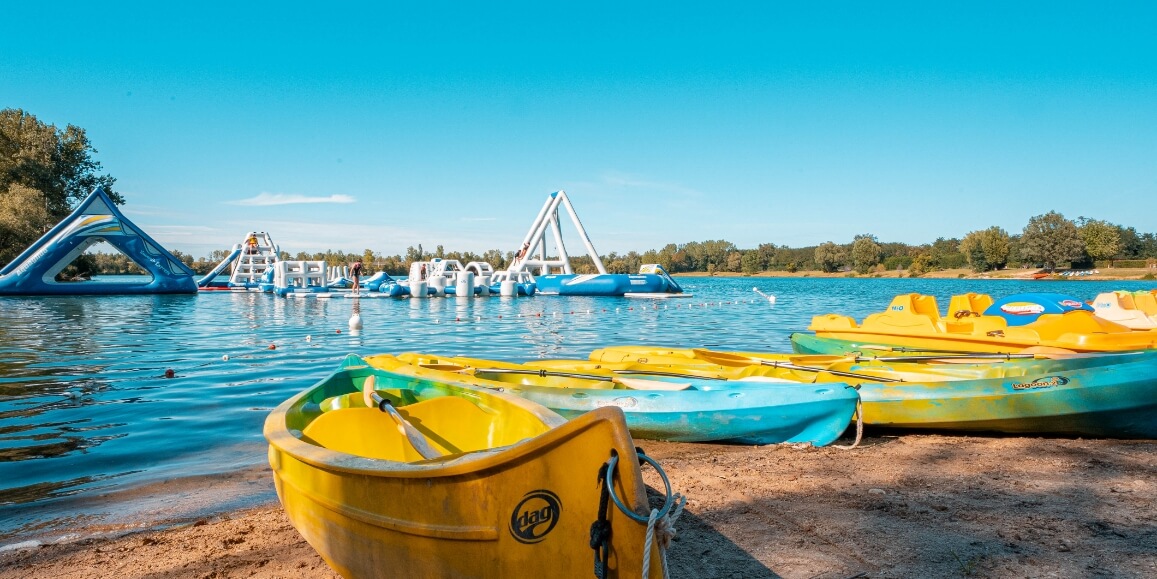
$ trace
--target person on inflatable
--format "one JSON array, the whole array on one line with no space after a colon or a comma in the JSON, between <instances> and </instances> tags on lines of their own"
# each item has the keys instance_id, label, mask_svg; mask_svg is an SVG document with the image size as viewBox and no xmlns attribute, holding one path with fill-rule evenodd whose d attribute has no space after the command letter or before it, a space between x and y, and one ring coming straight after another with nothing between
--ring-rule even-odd
<instances>
[{"instance_id":1,"label":"person on inflatable","mask_svg":"<svg viewBox=\"0 0 1157 579\"><path fill-rule=\"evenodd\" d=\"M361 261L355 261L352 265L350 271L353 287L353 293L358 294L360 290L360 276L363 268Z\"/></svg>"}]
</instances>

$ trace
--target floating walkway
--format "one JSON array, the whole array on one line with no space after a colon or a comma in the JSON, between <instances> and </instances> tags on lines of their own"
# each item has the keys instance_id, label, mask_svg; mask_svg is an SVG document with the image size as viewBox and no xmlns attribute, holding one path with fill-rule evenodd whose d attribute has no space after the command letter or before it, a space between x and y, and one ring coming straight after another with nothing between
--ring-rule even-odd
<instances>
[{"instance_id":1,"label":"floating walkway","mask_svg":"<svg viewBox=\"0 0 1157 579\"><path fill-rule=\"evenodd\" d=\"M118 295L196 293L197 289L193 271L125 217L102 189L98 188L83 201L71 214L33 244L0 271L0 295ZM90 247L103 241L117 249L148 273L148 279L137 281L58 281L57 276Z\"/></svg>"}]
</instances>

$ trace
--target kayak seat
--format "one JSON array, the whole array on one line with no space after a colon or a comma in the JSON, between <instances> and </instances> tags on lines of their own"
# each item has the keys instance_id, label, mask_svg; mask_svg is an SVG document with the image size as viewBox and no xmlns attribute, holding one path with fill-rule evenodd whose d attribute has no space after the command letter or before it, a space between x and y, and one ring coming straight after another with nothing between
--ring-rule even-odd
<instances>
[{"instance_id":1,"label":"kayak seat","mask_svg":"<svg viewBox=\"0 0 1157 579\"><path fill-rule=\"evenodd\" d=\"M966 318L979 316L993 304L993 300L989 295L970 292L966 294L955 295L951 297L947 313L948 317L962 322L967 321Z\"/></svg>"},{"instance_id":2,"label":"kayak seat","mask_svg":"<svg viewBox=\"0 0 1157 579\"><path fill-rule=\"evenodd\" d=\"M389 415L374 408L363 407L359 408L340 408L323 413L307 425L302 433L316 444L330 450L367 458L372 458L404 462L412 462L424 459L413 447Z\"/></svg>"},{"instance_id":3,"label":"kayak seat","mask_svg":"<svg viewBox=\"0 0 1157 579\"><path fill-rule=\"evenodd\" d=\"M436 447L451 454L481 450L507 443L494 440L502 434L500 414L485 410L465 399L455 396L442 396L399 408L399 412Z\"/></svg>"},{"instance_id":4,"label":"kayak seat","mask_svg":"<svg viewBox=\"0 0 1157 579\"><path fill-rule=\"evenodd\" d=\"M303 434L317 444L328 449L358 456L405 462L424 460L388 413L365 406L338 408L324 412L304 429ZM432 446L447 454L454 454L490 448L498 415L484 410L464 399L452 396L444 396L396 408L398 412L422 434Z\"/></svg>"},{"instance_id":5,"label":"kayak seat","mask_svg":"<svg viewBox=\"0 0 1157 579\"><path fill-rule=\"evenodd\" d=\"M867 330L873 327L890 329L895 328L902 328L908 331L914 330L927 333L937 333L945 330L934 296L928 296L915 293L896 295L885 312L868 315L861 326Z\"/></svg>"}]
</instances>

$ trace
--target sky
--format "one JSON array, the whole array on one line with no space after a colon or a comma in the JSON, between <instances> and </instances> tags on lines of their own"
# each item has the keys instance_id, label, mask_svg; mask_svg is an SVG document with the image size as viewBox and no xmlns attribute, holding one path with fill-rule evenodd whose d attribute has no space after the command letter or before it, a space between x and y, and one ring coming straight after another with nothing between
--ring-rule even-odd
<instances>
[{"instance_id":1,"label":"sky","mask_svg":"<svg viewBox=\"0 0 1157 579\"><path fill-rule=\"evenodd\" d=\"M1055 211L1157 232L1157 3L1033 2L676 2L210 2L23 3L5 8L0 45L0 108L20 108L61 129L70 123L85 129L104 171L116 178L125 214L164 246L200 257L241 242L248 231L267 231L284 251L365 250L404 255L408 246L455 251L516 250L551 191L565 190L600 255L657 249L667 244L724 239L746 250L764 243L800 247L872 233L882 242L927 243L994 226L1019 234L1032 216ZM567 248L582 246L564 224Z\"/></svg>"}]
</instances>

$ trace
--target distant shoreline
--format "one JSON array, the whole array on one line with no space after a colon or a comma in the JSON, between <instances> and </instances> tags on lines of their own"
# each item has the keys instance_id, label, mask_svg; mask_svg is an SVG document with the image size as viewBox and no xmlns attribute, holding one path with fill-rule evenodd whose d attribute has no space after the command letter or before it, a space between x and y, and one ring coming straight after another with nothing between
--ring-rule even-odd
<instances>
[{"instance_id":1,"label":"distant shoreline","mask_svg":"<svg viewBox=\"0 0 1157 579\"><path fill-rule=\"evenodd\" d=\"M862 279L883 278L909 278L907 271L892 271L859 274L854 272L843 272L829 273L818 271L799 271L795 272L773 271L750 274L730 272L685 272L672 274L673 277L720 277L783 278L858 278ZM981 280L1036 280L1032 276L1040 271L1036 269L1008 269L981 273L977 273L967 269L951 269L929 272L913 279L958 279ZM1115 268L1111 269L1100 269L1096 274L1067 276L1055 274L1038 281L1153 281L1157 285L1157 280L1145 280L1146 275L1157 276L1157 270L1142 268Z\"/></svg>"}]
</instances>

